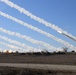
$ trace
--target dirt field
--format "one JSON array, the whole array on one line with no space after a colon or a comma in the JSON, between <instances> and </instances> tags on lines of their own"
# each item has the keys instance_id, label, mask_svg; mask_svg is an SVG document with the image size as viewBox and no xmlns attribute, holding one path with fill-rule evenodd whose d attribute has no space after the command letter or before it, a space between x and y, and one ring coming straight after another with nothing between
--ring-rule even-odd
<instances>
[{"instance_id":1,"label":"dirt field","mask_svg":"<svg viewBox=\"0 0 76 75\"><path fill-rule=\"evenodd\" d=\"M0 75L76 75L76 72L72 72L62 71L54 71L50 70L52 71L46 70L40 70L34 69L30 69L16 68L4 67L0 67Z\"/></svg>"},{"instance_id":2,"label":"dirt field","mask_svg":"<svg viewBox=\"0 0 76 75\"><path fill-rule=\"evenodd\" d=\"M32 55L28 54L18 54L20 53L15 54L11 53L13 54L5 54L1 53L0 56L0 63L33 63L48 64L54 64L69 65L76 65L76 53L72 53L62 54L57 54L43 55L36 55L30 54ZM41 70L37 69L39 70L35 69L31 69L17 68L4 67L0 67L0 75L76 75L76 72L69 71L69 72L62 70L64 71L62 71L57 70L59 71L54 70L56 71L52 70Z\"/></svg>"},{"instance_id":3,"label":"dirt field","mask_svg":"<svg viewBox=\"0 0 76 75\"><path fill-rule=\"evenodd\" d=\"M28 54L30 55L24 54L0 54L0 63L34 63L47 64L56 64L69 65L76 65L76 53L69 53L67 54L56 54L52 55L54 54L46 55L32 55Z\"/></svg>"}]
</instances>

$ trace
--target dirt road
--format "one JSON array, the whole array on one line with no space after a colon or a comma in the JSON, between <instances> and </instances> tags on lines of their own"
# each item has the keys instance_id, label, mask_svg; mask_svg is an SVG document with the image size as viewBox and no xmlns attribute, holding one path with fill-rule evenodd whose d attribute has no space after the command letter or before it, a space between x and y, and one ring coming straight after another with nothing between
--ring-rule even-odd
<instances>
[{"instance_id":1,"label":"dirt road","mask_svg":"<svg viewBox=\"0 0 76 75\"><path fill-rule=\"evenodd\" d=\"M28 64L16 63L0 63L0 66L5 66L12 67L16 67L25 68L38 69L51 70L55 70L64 71L62 70L66 71L70 71L74 72L72 71L76 72L76 66L66 65L56 65L44 64Z\"/></svg>"}]
</instances>

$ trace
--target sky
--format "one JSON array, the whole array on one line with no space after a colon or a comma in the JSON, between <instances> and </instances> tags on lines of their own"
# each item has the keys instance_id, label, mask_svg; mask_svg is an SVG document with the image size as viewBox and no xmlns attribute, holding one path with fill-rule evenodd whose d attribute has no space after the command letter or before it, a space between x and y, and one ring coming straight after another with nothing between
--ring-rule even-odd
<instances>
[{"instance_id":1,"label":"sky","mask_svg":"<svg viewBox=\"0 0 76 75\"><path fill-rule=\"evenodd\" d=\"M21 7L22 7L30 12L35 15L47 21L48 22L49 22L56 25L57 26L61 28L69 33L73 34L72 35L76 36L76 0L9 0L11 1ZM64 45L48 37L37 32L32 30L17 23L0 15L0 27L8 30L11 31L20 33L20 34L28 36L36 40L42 41L47 43L53 46L58 48L62 47L66 47ZM1 11L14 17L23 21L24 22L31 24L33 26L38 27L38 28L43 30L59 38L68 42L76 47L76 41L74 41L70 39L65 36L60 34L54 30L48 27L47 27L40 23L21 13L17 10L13 8L12 8L4 3L2 2L0 2L0 11ZM27 44L29 46L31 46L38 49L46 49L46 48L40 45L37 45L27 41L23 39L19 38L15 36L11 36L7 34L0 32L0 35L5 36L13 40L19 41L19 42ZM11 49L5 46L0 44L0 48L5 49ZM1 39L0 38L0 42L4 42L10 44L10 43ZM13 44L13 45L17 46L14 44ZM21 49L20 51L22 51ZM70 52L70 49L69 50Z\"/></svg>"}]
</instances>

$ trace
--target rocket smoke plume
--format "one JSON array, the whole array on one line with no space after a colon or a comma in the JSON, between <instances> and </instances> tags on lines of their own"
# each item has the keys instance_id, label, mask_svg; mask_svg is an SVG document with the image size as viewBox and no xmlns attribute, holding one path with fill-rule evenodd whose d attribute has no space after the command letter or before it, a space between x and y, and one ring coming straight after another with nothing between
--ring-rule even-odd
<instances>
[{"instance_id":1,"label":"rocket smoke plume","mask_svg":"<svg viewBox=\"0 0 76 75\"><path fill-rule=\"evenodd\" d=\"M14 53L14 50L11 49L6 49L0 48L0 52L2 53L8 51L9 50L9 53L12 53L12 50Z\"/></svg>"},{"instance_id":2,"label":"rocket smoke plume","mask_svg":"<svg viewBox=\"0 0 76 75\"><path fill-rule=\"evenodd\" d=\"M56 50L56 48L47 43L33 39L32 38L25 35L19 34L21 33L13 32L12 32L8 30L1 28L0 27L0 31L9 35L18 37L26 40L32 43L42 45L46 47L47 49ZM18 44L21 44L17 42L15 42ZM25 46L24 43L23 46ZM2 38L2 37L1 36L1 38Z\"/></svg>"},{"instance_id":3,"label":"rocket smoke plume","mask_svg":"<svg viewBox=\"0 0 76 75\"><path fill-rule=\"evenodd\" d=\"M22 48L12 45L2 42L0 42L0 44L4 45L10 48L17 50L22 50Z\"/></svg>"},{"instance_id":4,"label":"rocket smoke plume","mask_svg":"<svg viewBox=\"0 0 76 75\"><path fill-rule=\"evenodd\" d=\"M61 43L69 48L74 49L72 50L76 50L76 48L74 46L67 42L54 36L53 35L46 32L38 28L31 25L20 20L16 18L4 13L0 11L0 15L1 15L16 22L28 28L38 32L48 37L53 39L58 42ZM41 44L47 47L48 48L52 49L53 47L54 49L56 48L52 46L50 47L49 45L44 43L45 42L39 42L36 40L37 41L33 41L35 39L29 40L27 40L36 44ZM21 37L23 35L19 36L21 35L18 33L14 35L17 35L15 36ZM15 33L10 34L10 32L8 30L7 33L8 31L10 35L13 35ZM6 33L6 30L3 31ZM3 30L1 27L0 31L2 29ZM24 37L24 36L22 37L23 39ZM26 37L27 36L25 36L25 37ZM28 39L28 38L27 37L27 39Z\"/></svg>"},{"instance_id":5,"label":"rocket smoke plume","mask_svg":"<svg viewBox=\"0 0 76 75\"><path fill-rule=\"evenodd\" d=\"M66 31L65 31L57 26L55 26L55 25L48 22L42 19L41 18L34 15L25 9L21 7L16 4L15 4L12 2L8 0L0 0L0 1L5 3L9 6L16 9L22 13L28 16L36 21L39 21L37 22L41 23L47 27L49 27L57 31L57 32L60 31L62 33L64 33L62 34L66 36L67 34L67 38L68 37L73 40L76 41L76 37Z\"/></svg>"},{"instance_id":6,"label":"rocket smoke plume","mask_svg":"<svg viewBox=\"0 0 76 75\"><path fill-rule=\"evenodd\" d=\"M0 35L0 39L2 39L10 43L19 45L19 46L23 47L29 51L30 50L38 50L33 48L33 47L28 46L24 43L19 42L15 40L10 39L4 36Z\"/></svg>"}]
</instances>

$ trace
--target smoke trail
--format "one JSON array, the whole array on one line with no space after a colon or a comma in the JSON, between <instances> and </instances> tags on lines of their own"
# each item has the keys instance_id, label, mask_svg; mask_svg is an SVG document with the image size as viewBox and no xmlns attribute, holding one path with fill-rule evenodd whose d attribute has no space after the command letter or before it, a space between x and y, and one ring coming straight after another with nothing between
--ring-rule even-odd
<instances>
[{"instance_id":1,"label":"smoke trail","mask_svg":"<svg viewBox=\"0 0 76 75\"><path fill-rule=\"evenodd\" d=\"M5 3L11 7L16 9L22 13L37 21L40 23L42 23L42 24L55 30L59 33L58 31L62 32L65 36L68 35L66 36L73 40L76 41L76 37L66 31L63 30L57 26L55 26L55 25L48 22L34 15L28 11L21 7L16 4L13 3L13 2L6 0L0 0L0 1Z\"/></svg>"},{"instance_id":2,"label":"smoke trail","mask_svg":"<svg viewBox=\"0 0 76 75\"><path fill-rule=\"evenodd\" d=\"M2 42L0 42L0 44L4 45L10 48L17 50L22 50L22 48L12 45Z\"/></svg>"},{"instance_id":3,"label":"smoke trail","mask_svg":"<svg viewBox=\"0 0 76 75\"><path fill-rule=\"evenodd\" d=\"M33 50L37 51L38 50L32 47L28 46L24 43L19 42L15 40L10 39L4 36L1 36L0 34L0 39L2 39L6 41L11 43L16 44L27 49L28 50Z\"/></svg>"},{"instance_id":4,"label":"smoke trail","mask_svg":"<svg viewBox=\"0 0 76 75\"><path fill-rule=\"evenodd\" d=\"M38 28L28 24L29 23L26 23L16 18L4 13L0 11L0 15L1 15L16 22L24 26L26 26L26 27L38 32L48 37L53 39L58 42L63 44L69 48L74 49L72 50L76 50L76 47L75 47L67 42L52 35L40 29L38 29ZM8 31L7 31L10 35L14 35L16 33L12 33L12 34ZM17 36L20 36L20 34L17 34ZM6 29L4 32L6 33ZM44 43L42 42L41 42L42 44ZM46 44L45 46L47 47Z\"/></svg>"},{"instance_id":5,"label":"smoke trail","mask_svg":"<svg viewBox=\"0 0 76 75\"><path fill-rule=\"evenodd\" d=\"M47 49L56 50L56 48L44 42L33 39L32 38L25 35L21 35L21 34L16 32L12 32L2 28L0 28L0 31L9 35L18 37L26 40L30 42L35 44L39 44L45 46ZM18 44L18 43L17 42L17 44Z\"/></svg>"},{"instance_id":6,"label":"smoke trail","mask_svg":"<svg viewBox=\"0 0 76 75\"><path fill-rule=\"evenodd\" d=\"M7 49L0 48L0 52L2 53L7 51L8 50L9 50L9 53L13 52L11 51L15 52L11 49Z\"/></svg>"}]
</instances>

